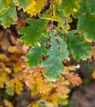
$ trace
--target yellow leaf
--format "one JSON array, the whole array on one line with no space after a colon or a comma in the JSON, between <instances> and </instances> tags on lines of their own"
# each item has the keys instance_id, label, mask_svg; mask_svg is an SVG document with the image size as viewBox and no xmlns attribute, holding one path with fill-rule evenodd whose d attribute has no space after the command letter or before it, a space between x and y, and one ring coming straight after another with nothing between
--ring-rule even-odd
<instances>
[{"instance_id":1,"label":"yellow leaf","mask_svg":"<svg viewBox=\"0 0 95 107\"><path fill-rule=\"evenodd\" d=\"M48 94L51 90L51 86L49 82L45 82L45 81L40 73L38 73L38 75L36 77L36 82L38 90L41 94Z\"/></svg>"},{"instance_id":2,"label":"yellow leaf","mask_svg":"<svg viewBox=\"0 0 95 107\"><path fill-rule=\"evenodd\" d=\"M5 107L13 107L12 103L5 99L4 100Z\"/></svg>"},{"instance_id":3,"label":"yellow leaf","mask_svg":"<svg viewBox=\"0 0 95 107\"><path fill-rule=\"evenodd\" d=\"M32 16L38 14L36 13L40 13L44 6L46 2L46 0L30 0L30 4L29 8L25 9L24 11L31 15Z\"/></svg>"},{"instance_id":4,"label":"yellow leaf","mask_svg":"<svg viewBox=\"0 0 95 107\"><path fill-rule=\"evenodd\" d=\"M23 84L18 80L16 80L15 85L15 91L17 94L21 94L21 93L23 89Z\"/></svg>"},{"instance_id":5,"label":"yellow leaf","mask_svg":"<svg viewBox=\"0 0 95 107\"><path fill-rule=\"evenodd\" d=\"M92 76L95 80L95 69L93 73L92 72Z\"/></svg>"},{"instance_id":6,"label":"yellow leaf","mask_svg":"<svg viewBox=\"0 0 95 107\"><path fill-rule=\"evenodd\" d=\"M13 53L20 53L18 54L23 53L23 51L21 47L19 46L11 46L8 48L8 52Z\"/></svg>"},{"instance_id":7,"label":"yellow leaf","mask_svg":"<svg viewBox=\"0 0 95 107\"><path fill-rule=\"evenodd\" d=\"M38 107L40 106L36 103L37 104L34 104L30 107Z\"/></svg>"},{"instance_id":8,"label":"yellow leaf","mask_svg":"<svg viewBox=\"0 0 95 107\"><path fill-rule=\"evenodd\" d=\"M8 82L8 76L6 72L1 72L0 75L0 88L4 88L4 85L7 80Z\"/></svg>"},{"instance_id":9,"label":"yellow leaf","mask_svg":"<svg viewBox=\"0 0 95 107\"><path fill-rule=\"evenodd\" d=\"M30 104L26 107L39 107L39 104L35 103L31 104Z\"/></svg>"},{"instance_id":10,"label":"yellow leaf","mask_svg":"<svg viewBox=\"0 0 95 107\"><path fill-rule=\"evenodd\" d=\"M4 88L4 82L1 82L0 80L0 88Z\"/></svg>"},{"instance_id":11,"label":"yellow leaf","mask_svg":"<svg viewBox=\"0 0 95 107\"><path fill-rule=\"evenodd\" d=\"M22 70L21 63L22 62L17 62L14 67L14 72L16 73Z\"/></svg>"},{"instance_id":12,"label":"yellow leaf","mask_svg":"<svg viewBox=\"0 0 95 107\"><path fill-rule=\"evenodd\" d=\"M9 60L8 57L7 58L5 54L0 54L0 60L3 60L8 61Z\"/></svg>"},{"instance_id":13,"label":"yellow leaf","mask_svg":"<svg viewBox=\"0 0 95 107\"><path fill-rule=\"evenodd\" d=\"M13 72L8 68L6 68L8 67L4 68L4 71L8 73L9 73Z\"/></svg>"},{"instance_id":14,"label":"yellow leaf","mask_svg":"<svg viewBox=\"0 0 95 107\"><path fill-rule=\"evenodd\" d=\"M56 93L51 93L48 98L48 101L54 105L57 105L58 104L57 99Z\"/></svg>"}]
</instances>

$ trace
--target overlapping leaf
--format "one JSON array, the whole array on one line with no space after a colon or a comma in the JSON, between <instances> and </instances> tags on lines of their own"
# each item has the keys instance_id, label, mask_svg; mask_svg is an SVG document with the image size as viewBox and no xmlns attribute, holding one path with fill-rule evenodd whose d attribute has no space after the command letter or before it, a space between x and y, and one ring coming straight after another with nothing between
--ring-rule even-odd
<instances>
[{"instance_id":1,"label":"overlapping leaf","mask_svg":"<svg viewBox=\"0 0 95 107\"><path fill-rule=\"evenodd\" d=\"M0 13L4 10L8 8L9 6L10 0L0 0Z\"/></svg>"},{"instance_id":2,"label":"overlapping leaf","mask_svg":"<svg viewBox=\"0 0 95 107\"><path fill-rule=\"evenodd\" d=\"M59 3L58 8L59 9L63 11L64 11L65 15L70 15L72 12L74 8L75 6L76 8L76 2L75 4L76 0L60 0L60 3L59 0L55 0ZM78 1L77 0L77 2L78 2Z\"/></svg>"},{"instance_id":3,"label":"overlapping leaf","mask_svg":"<svg viewBox=\"0 0 95 107\"><path fill-rule=\"evenodd\" d=\"M30 5L30 0L22 0L24 1L20 0L15 0L18 2L19 8L21 8L25 9L29 7Z\"/></svg>"},{"instance_id":4,"label":"overlapping leaf","mask_svg":"<svg viewBox=\"0 0 95 107\"><path fill-rule=\"evenodd\" d=\"M11 24L14 24L17 19L16 7L15 6L12 2L10 8L8 8L8 9L3 11L0 15L1 25L3 25L5 28L10 27Z\"/></svg>"},{"instance_id":5,"label":"overlapping leaf","mask_svg":"<svg viewBox=\"0 0 95 107\"><path fill-rule=\"evenodd\" d=\"M90 43L85 42L85 40L83 36L83 35L79 36L76 36L71 40L70 44L70 48L69 48L71 53L74 58L75 59L79 61L81 60L79 59L81 59L85 60L91 56L91 50L92 52Z\"/></svg>"},{"instance_id":6,"label":"overlapping leaf","mask_svg":"<svg viewBox=\"0 0 95 107\"><path fill-rule=\"evenodd\" d=\"M60 30L60 26L63 30L63 31L67 33L70 28L69 22L70 24L72 22L72 20L68 15L67 17L64 13L64 11L59 11L61 10L56 9L56 15L58 23L58 26Z\"/></svg>"},{"instance_id":7,"label":"overlapping leaf","mask_svg":"<svg viewBox=\"0 0 95 107\"><path fill-rule=\"evenodd\" d=\"M37 42L38 42L40 38L45 31L44 32L46 21L44 20L38 19L40 20L34 20L28 19L27 22L30 26L25 27L21 29L21 33L24 34L21 38L23 41L24 39L25 44L30 45L34 45L36 41Z\"/></svg>"},{"instance_id":8,"label":"overlapping leaf","mask_svg":"<svg viewBox=\"0 0 95 107\"><path fill-rule=\"evenodd\" d=\"M91 10L90 7L92 6L88 6L92 4L92 1L88 0L86 3L85 1L80 3L82 4L81 5L80 9L76 12L75 17L79 18L78 19L78 24L77 25L79 33L80 32L84 32L85 34L86 39L88 40L95 41L95 35L94 37L95 33L95 29L94 31L95 25L95 17L91 14ZM90 2L88 5L88 1ZM94 8L94 6L91 7ZM94 5L94 2L93 3Z\"/></svg>"},{"instance_id":9,"label":"overlapping leaf","mask_svg":"<svg viewBox=\"0 0 95 107\"><path fill-rule=\"evenodd\" d=\"M66 79L67 78L70 83L72 83L73 86L80 86L78 85L82 84L82 80L79 76L78 74L74 74L72 71L71 73L69 72L65 74Z\"/></svg>"},{"instance_id":10,"label":"overlapping leaf","mask_svg":"<svg viewBox=\"0 0 95 107\"><path fill-rule=\"evenodd\" d=\"M95 0L88 0L89 9L91 13L91 14L95 14Z\"/></svg>"},{"instance_id":11,"label":"overlapping leaf","mask_svg":"<svg viewBox=\"0 0 95 107\"><path fill-rule=\"evenodd\" d=\"M42 37L41 41L40 46L38 44L33 48L30 50L27 56L28 60L28 63L30 67L37 66L41 64L42 60L42 55L46 55L47 52L45 47L46 47L47 42L47 38L43 37Z\"/></svg>"},{"instance_id":12,"label":"overlapping leaf","mask_svg":"<svg viewBox=\"0 0 95 107\"><path fill-rule=\"evenodd\" d=\"M63 41L60 37L56 38L54 37L53 39L53 36L50 43L51 47L48 51L49 57L44 61L42 65L45 66L46 66L47 72L46 70L45 75L51 80L55 80L59 78L60 77L60 73L63 73L64 71L64 67L62 63L62 60L66 58L67 60L68 58L68 54L67 47L65 41ZM58 42L59 40L59 44ZM63 48L64 46L64 50Z\"/></svg>"},{"instance_id":13,"label":"overlapping leaf","mask_svg":"<svg viewBox=\"0 0 95 107\"><path fill-rule=\"evenodd\" d=\"M95 41L95 28L94 30L95 26L95 18L89 14L90 15L85 15L80 17L78 23L78 31L81 32L85 32L86 35L85 36L87 40Z\"/></svg>"}]
</instances>

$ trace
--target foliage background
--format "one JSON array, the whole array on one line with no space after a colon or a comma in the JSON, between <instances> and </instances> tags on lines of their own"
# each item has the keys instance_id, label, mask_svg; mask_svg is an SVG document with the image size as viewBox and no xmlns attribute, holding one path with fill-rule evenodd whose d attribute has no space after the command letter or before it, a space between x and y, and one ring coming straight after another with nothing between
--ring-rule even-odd
<instances>
[{"instance_id":1,"label":"foliage background","mask_svg":"<svg viewBox=\"0 0 95 107\"><path fill-rule=\"evenodd\" d=\"M94 81L91 76L92 75L95 79L95 72L92 74L94 70L95 49L94 42L94 25L95 25L93 1L89 0L87 2L84 0L83 1L79 0L76 2L73 0L66 2L66 0L63 0L63 2L56 0L57 5L52 8L52 1L47 0L37 1L37 4L35 0L25 1L27 0L22 1L18 0L9 1L5 0L0 1L2 5L0 8L0 18L1 22L0 31L0 97L0 101L1 107L5 106L6 107L47 107L55 107L60 106L72 107L72 105L75 107L81 106L92 107L94 106ZM41 66L38 65L42 63L43 60L47 60L43 65L47 66L47 70ZM52 32L54 30L56 31L53 38ZM28 57L28 62L29 66L34 68L29 68L27 64L27 59ZM46 53L46 49L50 56L48 57ZM51 43L46 45L45 41L49 42ZM58 50L56 50L55 46L59 46ZM62 63L59 58L64 59ZM64 66L64 74L62 74L63 70L63 64ZM57 51L64 51L61 54ZM48 46L44 50L44 45ZM46 33L50 33L49 34L48 38L46 37L48 34ZM25 44L29 45L32 44L31 46L26 46ZM43 25L47 25L45 29ZM44 29L48 30L49 32L46 32ZM53 52L51 48L55 48ZM48 78L44 77L44 73ZM56 37L56 34L61 35ZM39 42L42 35L41 42ZM84 103L79 100L82 99ZM90 23L92 26L89 28ZM55 41L58 40L59 44ZM67 48L69 49L70 52L68 52ZM39 19L40 16L43 19ZM51 62L48 65L48 61ZM44 51L44 54L47 56L43 56ZM60 11L62 9L65 11ZM73 12L75 13L73 17ZM51 68L53 70L50 72ZM61 77L59 76L61 72ZM69 58L71 59L69 62ZM78 85L83 84L80 86ZM78 32L76 30L77 28ZM70 32L67 31L70 30ZM64 35L64 37L61 36ZM52 22L53 19L53 24ZM27 58L26 57L27 54Z\"/></svg>"}]
</instances>

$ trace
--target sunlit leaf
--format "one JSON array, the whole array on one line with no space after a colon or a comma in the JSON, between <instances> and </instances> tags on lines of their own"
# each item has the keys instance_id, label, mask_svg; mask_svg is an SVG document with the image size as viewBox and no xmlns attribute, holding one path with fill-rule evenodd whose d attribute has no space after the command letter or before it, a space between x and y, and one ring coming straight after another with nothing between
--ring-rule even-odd
<instances>
[{"instance_id":1,"label":"sunlit leaf","mask_svg":"<svg viewBox=\"0 0 95 107\"><path fill-rule=\"evenodd\" d=\"M14 4L12 2L10 8L8 8L8 9L3 11L0 15L1 25L3 25L5 28L10 27L11 24L14 24L17 19L16 8Z\"/></svg>"}]
</instances>

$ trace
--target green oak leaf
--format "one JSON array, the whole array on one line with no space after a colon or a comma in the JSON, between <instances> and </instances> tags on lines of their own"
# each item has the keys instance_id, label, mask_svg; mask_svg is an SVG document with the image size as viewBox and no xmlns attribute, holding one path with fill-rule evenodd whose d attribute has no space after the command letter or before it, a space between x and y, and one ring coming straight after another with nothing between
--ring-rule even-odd
<instances>
[{"instance_id":1,"label":"green oak leaf","mask_svg":"<svg viewBox=\"0 0 95 107\"><path fill-rule=\"evenodd\" d=\"M58 7L58 9L63 10L65 15L69 16L71 14L73 10L76 6L75 1L77 0L62 0L62 1ZM56 1L59 2L59 0Z\"/></svg>"},{"instance_id":2,"label":"green oak leaf","mask_svg":"<svg viewBox=\"0 0 95 107\"><path fill-rule=\"evenodd\" d=\"M19 9L22 8L26 9L27 8L30 6L30 0L17 0L17 1L19 5Z\"/></svg>"},{"instance_id":3,"label":"green oak leaf","mask_svg":"<svg viewBox=\"0 0 95 107\"><path fill-rule=\"evenodd\" d=\"M95 14L95 0L88 0L89 9L91 14Z\"/></svg>"},{"instance_id":4,"label":"green oak leaf","mask_svg":"<svg viewBox=\"0 0 95 107\"><path fill-rule=\"evenodd\" d=\"M52 81L54 81L60 78L60 73L63 73L64 71L64 67L62 63L63 58L64 59L68 59L68 54L67 47L65 41L64 41L59 37L55 38L57 37L52 37L51 41L50 42L51 47L48 51L48 53L49 57L42 63L42 66L46 67L46 69L45 76L51 80ZM64 50L63 48L64 46Z\"/></svg>"},{"instance_id":5,"label":"green oak leaf","mask_svg":"<svg viewBox=\"0 0 95 107\"><path fill-rule=\"evenodd\" d=\"M82 2L81 5L80 9L73 15L77 18L78 18L78 25L77 23L78 32L83 32L86 34L84 35L87 40L95 41L95 29L94 31L95 25L95 17L91 14L90 9L90 5L89 7L88 2Z\"/></svg>"},{"instance_id":6,"label":"green oak leaf","mask_svg":"<svg viewBox=\"0 0 95 107\"><path fill-rule=\"evenodd\" d=\"M57 26L60 30L60 26L62 28L65 33L67 33L70 28L69 23L73 22L72 21L72 19L64 14L64 11L60 11L59 9L56 9L55 13L58 18L57 22L58 20L58 26Z\"/></svg>"},{"instance_id":7,"label":"green oak leaf","mask_svg":"<svg viewBox=\"0 0 95 107\"><path fill-rule=\"evenodd\" d=\"M59 56L49 56L49 58L43 63L44 64L42 65L47 67L45 74L46 77L53 81L54 81L60 78L60 73L63 73L64 71L64 67L61 61Z\"/></svg>"},{"instance_id":8,"label":"green oak leaf","mask_svg":"<svg viewBox=\"0 0 95 107\"><path fill-rule=\"evenodd\" d=\"M43 37L42 37L41 41L40 46L38 44L33 48L30 50L27 56L28 62L27 60L29 67L37 66L41 64L42 60L42 55L46 55L47 52L45 47L46 47L47 42L47 38Z\"/></svg>"},{"instance_id":9,"label":"green oak leaf","mask_svg":"<svg viewBox=\"0 0 95 107\"><path fill-rule=\"evenodd\" d=\"M42 19L35 20L29 19L28 18L27 23L31 26L23 27L21 30L21 34L22 34L24 35L20 38L23 40L24 40L25 44L28 45L34 45L36 41L37 43L39 41L41 36L42 36L43 32L45 35L46 31L45 33L45 27L44 29L46 22L46 21ZM47 34L46 33L46 35L47 35Z\"/></svg>"},{"instance_id":10,"label":"green oak leaf","mask_svg":"<svg viewBox=\"0 0 95 107\"><path fill-rule=\"evenodd\" d=\"M80 61L80 59L85 60L90 57L91 57L91 52L92 52L90 43L86 42L85 41L84 36L83 35L79 36L73 35L75 36L71 42L70 40L70 47L69 48L72 55L74 59L77 59L75 60Z\"/></svg>"},{"instance_id":11,"label":"green oak leaf","mask_svg":"<svg viewBox=\"0 0 95 107\"><path fill-rule=\"evenodd\" d=\"M66 40L72 41L73 40L75 36L74 36L77 32L77 30L72 30L70 31L66 34L64 34L64 37L68 39Z\"/></svg>"},{"instance_id":12,"label":"green oak leaf","mask_svg":"<svg viewBox=\"0 0 95 107\"><path fill-rule=\"evenodd\" d=\"M94 17L89 14L81 16L80 15L78 22L78 31L81 32L85 32L86 35L85 36L87 40L95 41L95 17Z\"/></svg>"},{"instance_id":13,"label":"green oak leaf","mask_svg":"<svg viewBox=\"0 0 95 107\"><path fill-rule=\"evenodd\" d=\"M10 24L14 24L17 19L16 7L15 6L12 2L10 8L8 8L8 9L3 11L0 15L1 25L3 25L5 28L10 27Z\"/></svg>"},{"instance_id":14,"label":"green oak leaf","mask_svg":"<svg viewBox=\"0 0 95 107\"><path fill-rule=\"evenodd\" d=\"M60 49L59 48L60 51L63 59L65 59L70 60L68 56L69 56L69 53L67 49L67 45L65 41L60 38L58 35L56 38L58 40L60 47L59 45Z\"/></svg>"},{"instance_id":15,"label":"green oak leaf","mask_svg":"<svg viewBox=\"0 0 95 107\"><path fill-rule=\"evenodd\" d=\"M8 8L9 7L9 3L8 0L0 0L0 13L4 10ZM11 0L9 0L9 1L10 1Z\"/></svg>"}]
</instances>

